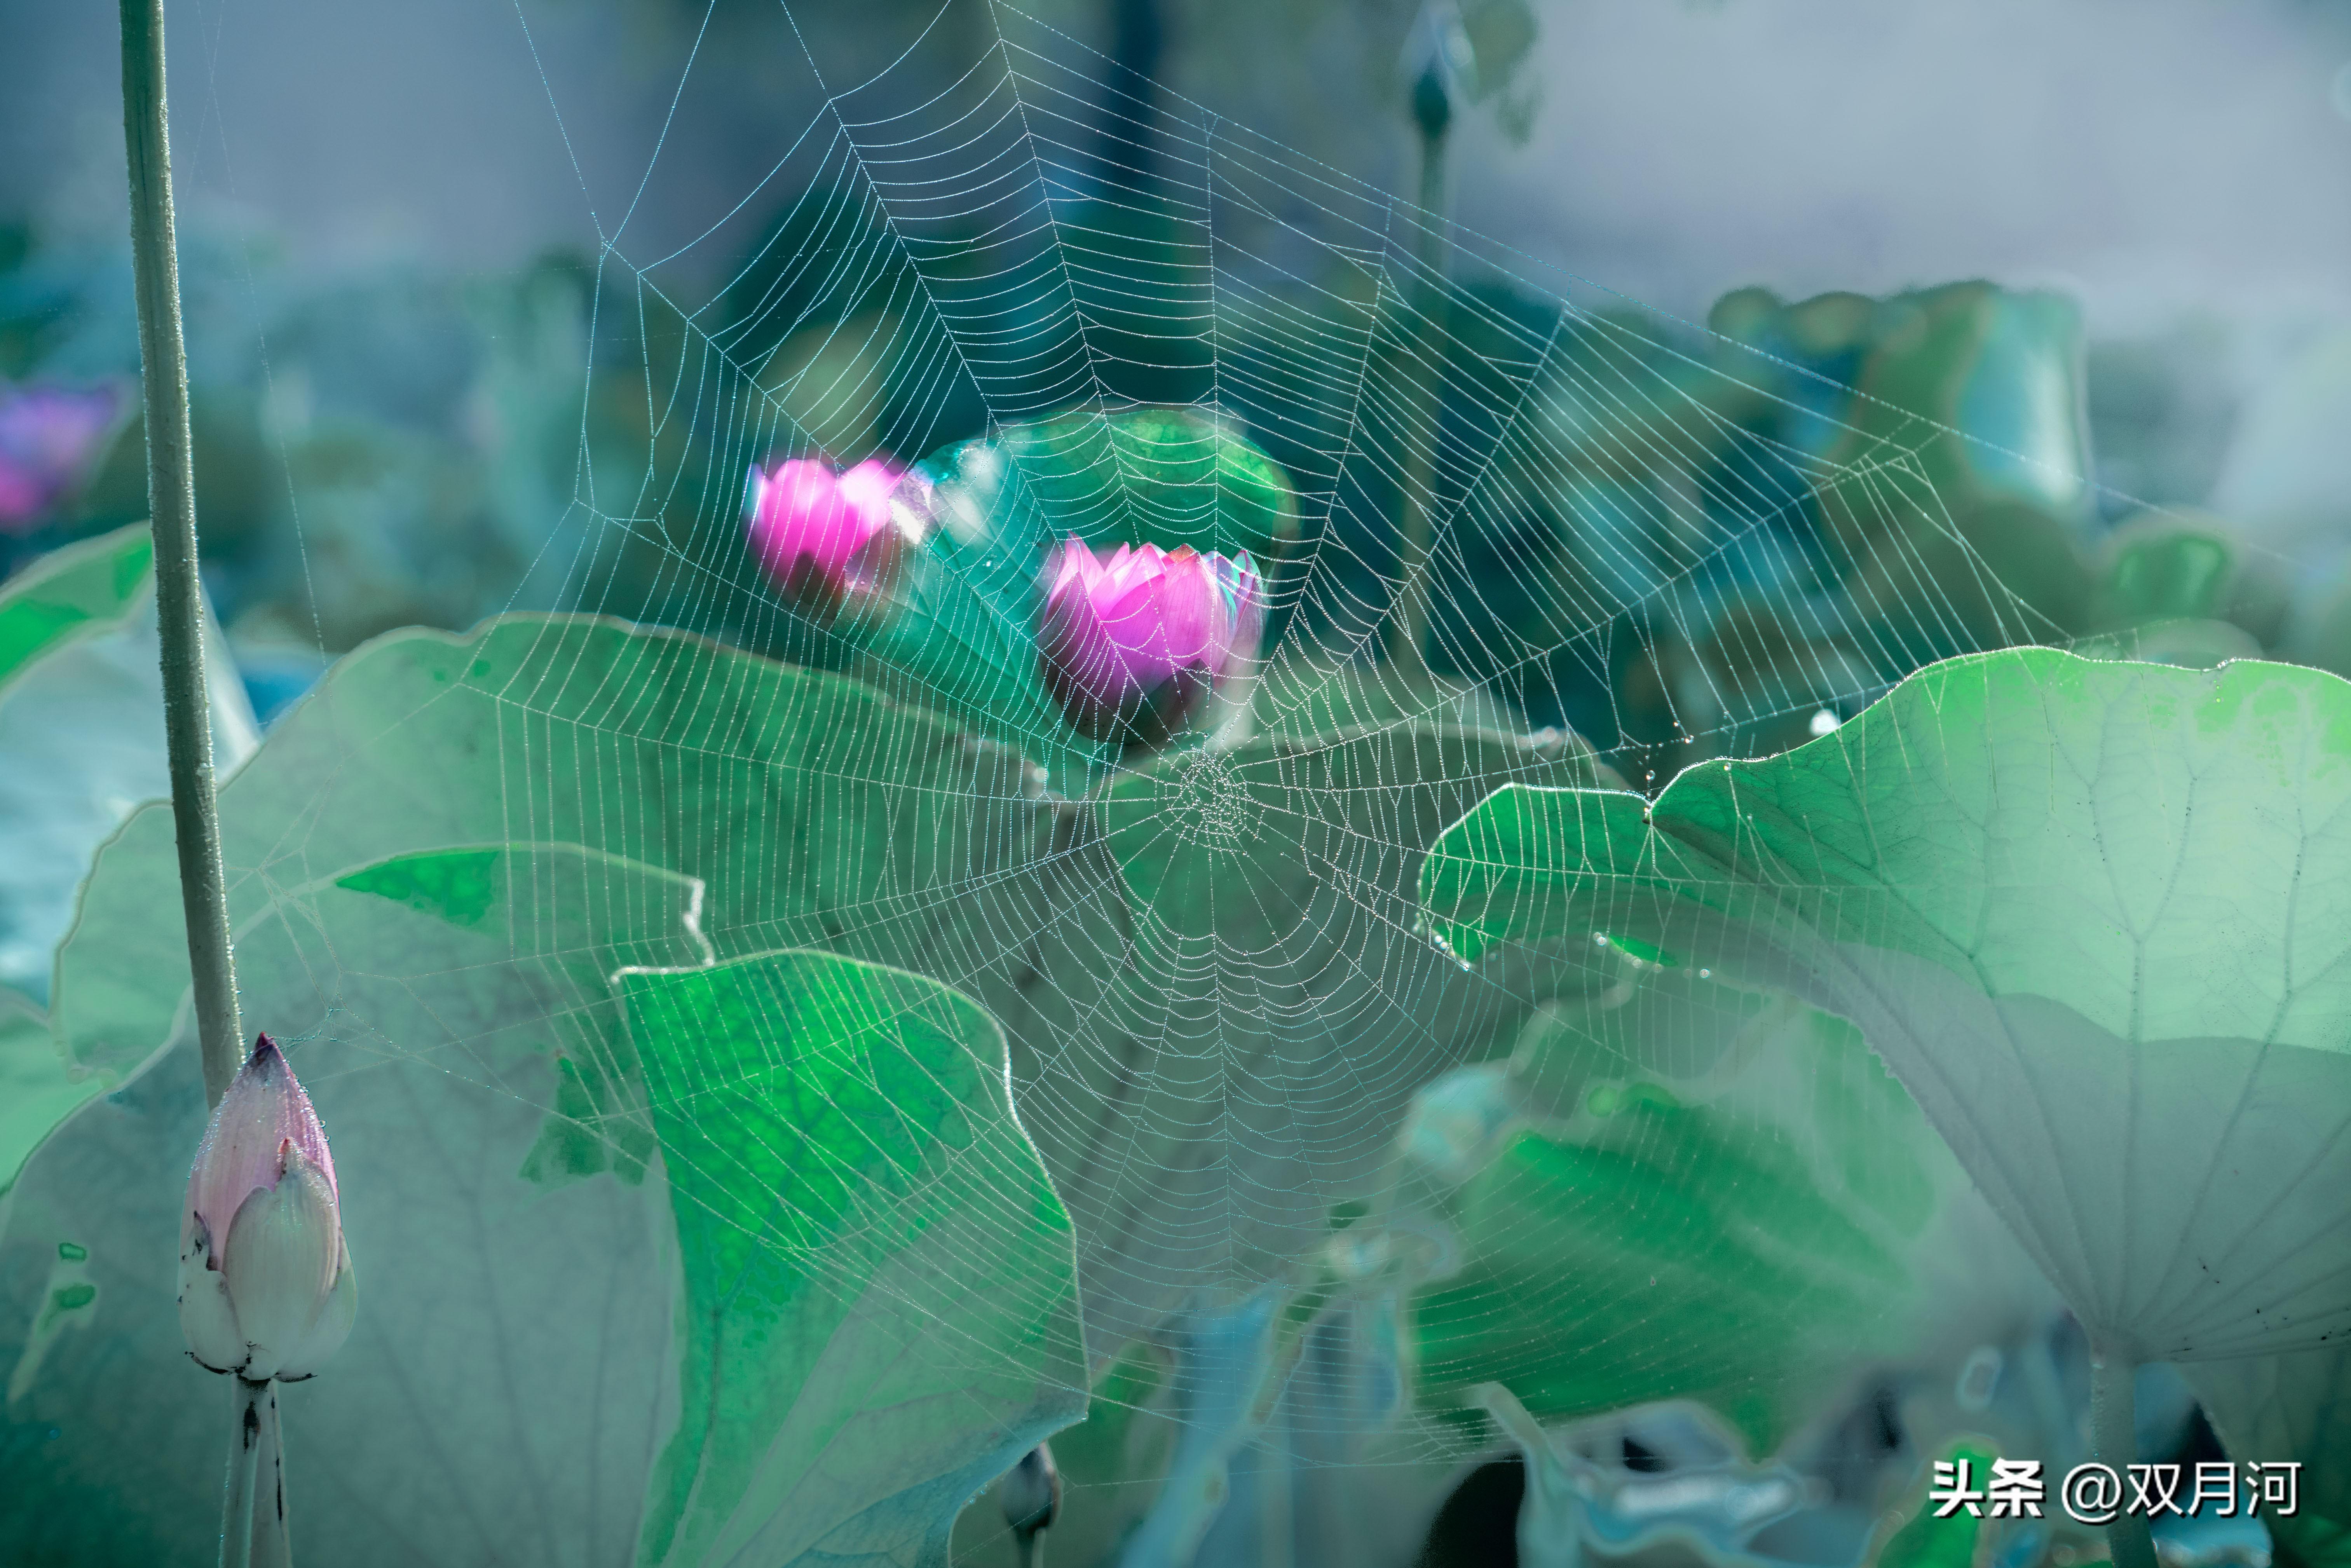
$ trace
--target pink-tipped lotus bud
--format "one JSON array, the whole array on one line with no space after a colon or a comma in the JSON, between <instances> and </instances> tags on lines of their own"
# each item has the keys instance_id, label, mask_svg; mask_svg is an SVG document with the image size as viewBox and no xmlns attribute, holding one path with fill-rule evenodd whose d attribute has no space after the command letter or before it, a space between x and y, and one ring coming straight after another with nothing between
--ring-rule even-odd
<instances>
[{"instance_id":1,"label":"pink-tipped lotus bud","mask_svg":"<svg viewBox=\"0 0 2351 1568\"><path fill-rule=\"evenodd\" d=\"M24 533L35 528L79 480L120 408L120 396L110 389L76 390L41 385L13 389L0 384L0 532Z\"/></svg>"},{"instance_id":2,"label":"pink-tipped lotus bud","mask_svg":"<svg viewBox=\"0 0 2351 1568\"><path fill-rule=\"evenodd\" d=\"M1092 738L1146 747L1158 745L1196 715L1208 695L1254 658L1264 621L1264 586L1250 556L1198 555L1187 546L1165 552L1155 545L1122 547L1105 562L1072 536L1050 560L1040 646L1043 678L1073 727Z\"/></svg>"},{"instance_id":3,"label":"pink-tipped lotus bud","mask_svg":"<svg viewBox=\"0 0 2351 1568\"><path fill-rule=\"evenodd\" d=\"M306 1379L343 1343L355 1320L356 1283L340 1222L339 1192L326 1138L307 1095L273 1040L265 1033L213 1114L192 1172L182 1234L179 1308L191 1354L201 1365L256 1382Z\"/></svg>"},{"instance_id":4,"label":"pink-tipped lotus bud","mask_svg":"<svg viewBox=\"0 0 2351 1568\"><path fill-rule=\"evenodd\" d=\"M886 602L897 581L906 549L913 542L904 517L893 516L891 500L904 476L878 459L866 461L837 475L819 460L793 459L778 465L770 474L751 470L746 498L746 523L749 542L763 570L797 610L827 625L845 608L867 612Z\"/></svg>"}]
</instances>

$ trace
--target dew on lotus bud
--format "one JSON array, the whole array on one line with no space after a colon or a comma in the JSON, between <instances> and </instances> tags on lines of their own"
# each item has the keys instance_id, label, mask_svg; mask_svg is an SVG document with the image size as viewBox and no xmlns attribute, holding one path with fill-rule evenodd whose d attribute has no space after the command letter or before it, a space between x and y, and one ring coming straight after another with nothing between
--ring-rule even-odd
<instances>
[{"instance_id":1,"label":"dew on lotus bud","mask_svg":"<svg viewBox=\"0 0 2351 1568\"><path fill-rule=\"evenodd\" d=\"M356 1282L340 1221L339 1190L326 1137L307 1095L274 1041L265 1032L213 1114L193 1167L183 1219L179 1305L190 1354L202 1365L256 1383L306 1379L342 1344L356 1317Z\"/></svg>"},{"instance_id":2,"label":"dew on lotus bud","mask_svg":"<svg viewBox=\"0 0 2351 1568\"><path fill-rule=\"evenodd\" d=\"M1249 554L1202 556L1185 545L1168 552L1153 544L1120 548L1105 560L1071 536L1050 560L1040 646L1042 676L1071 726L1090 738L1143 747L1158 746L1196 716L1209 695L1254 658L1266 615L1264 584Z\"/></svg>"},{"instance_id":3,"label":"dew on lotus bud","mask_svg":"<svg viewBox=\"0 0 2351 1568\"><path fill-rule=\"evenodd\" d=\"M831 624L845 609L868 610L886 602L902 572L906 549L914 541L911 519L904 504L892 506L904 476L883 461L869 459L838 474L816 459L790 459L768 472L751 469L746 489L745 517L748 542L764 572L794 608L821 624Z\"/></svg>"}]
</instances>

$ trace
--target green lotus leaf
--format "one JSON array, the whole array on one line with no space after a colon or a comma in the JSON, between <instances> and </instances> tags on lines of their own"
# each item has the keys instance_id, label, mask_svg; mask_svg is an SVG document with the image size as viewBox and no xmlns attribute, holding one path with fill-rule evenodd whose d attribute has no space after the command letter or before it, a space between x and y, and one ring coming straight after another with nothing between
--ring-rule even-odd
<instances>
[{"instance_id":1,"label":"green lotus leaf","mask_svg":"<svg viewBox=\"0 0 2351 1568\"><path fill-rule=\"evenodd\" d=\"M1111 1134L1095 1163L1063 1182L1073 1207L1099 1203L1135 1241L1134 1296L1116 1309L1088 1297L1088 1313L1132 1311L1136 1332L1199 1285L1201 1269L1238 1258L1259 1278L1326 1237L1330 1204L1374 1186L1412 1092L1437 1072L1505 1051L1536 998L1586 984L1583 954L1475 975L1416 938L1410 924L1422 846L1469 803L1508 779L1577 781L1593 777L1591 755L1580 747L1437 725L1402 724L1309 739L1267 735L1228 750L1197 749L1164 758L1112 781L1100 809L1133 912L1132 952L1107 1006L1134 1054Z\"/></svg>"},{"instance_id":2,"label":"green lotus leaf","mask_svg":"<svg viewBox=\"0 0 2351 1568\"><path fill-rule=\"evenodd\" d=\"M2321 1350L2193 1364L2182 1370L2229 1455L2242 1464L2300 1463L2297 1517L2266 1511L2281 1558L2306 1564L2351 1559L2351 1349L2332 1342Z\"/></svg>"},{"instance_id":3,"label":"green lotus leaf","mask_svg":"<svg viewBox=\"0 0 2351 1568\"><path fill-rule=\"evenodd\" d=\"M25 1161L66 1118L113 1081L106 1073L68 1069L39 1002L49 996L53 949L72 921L76 894L94 852L138 802L169 793L149 529L137 524L50 553L0 586L0 1207ZM216 660L212 692L215 765L225 771L239 764L258 744L251 710L207 619L207 639Z\"/></svg>"},{"instance_id":4,"label":"green lotus leaf","mask_svg":"<svg viewBox=\"0 0 2351 1568\"><path fill-rule=\"evenodd\" d=\"M72 920L75 893L93 853L137 803L169 793L150 533L142 523L78 543L43 557L0 586L0 981L42 1001L48 997L54 947ZM224 774L239 765L259 744L254 716L218 634L206 618L214 764Z\"/></svg>"},{"instance_id":5,"label":"green lotus leaf","mask_svg":"<svg viewBox=\"0 0 2351 1568\"><path fill-rule=\"evenodd\" d=\"M1622 1002L1563 1011L1531 1029L1510 1062L1502 1113L1487 1117L1486 1150L1459 1164L1407 1144L1418 1164L1461 1184L1445 1205L1466 1261L1420 1293L1416 1317L1423 1391L1456 1402L1483 1382L1504 1382L1539 1418L1558 1422L1657 1400L1699 1398L1729 1419L1755 1453L1769 1453L1876 1364L1896 1365L2007 1318L2046 1293L1909 1098L1845 1021L1784 998L1767 1000L1675 971L1648 971Z\"/></svg>"},{"instance_id":6,"label":"green lotus leaf","mask_svg":"<svg viewBox=\"0 0 2351 1568\"><path fill-rule=\"evenodd\" d=\"M1447 831L1421 875L1433 933L1466 959L1500 943L1607 932L1751 985L1782 988L1857 1023L2099 1344L2126 1361L2215 1357L2311 1348L2351 1329L2351 1233L2341 1223L2351 1148L2351 685L2314 670L2239 661L2209 673L2026 649L1953 660L1922 671L1833 735L1775 758L1693 768L1656 800L1599 791L1505 789Z\"/></svg>"},{"instance_id":7,"label":"green lotus leaf","mask_svg":"<svg viewBox=\"0 0 2351 1568\"><path fill-rule=\"evenodd\" d=\"M301 1551L333 1562L717 1562L748 1541L785 1563L853 1542L875 1562L919 1563L972 1487L1082 1408L1069 1226L1009 1106L1000 1037L970 1003L920 977L815 953L766 956L713 968L695 879L568 844L505 844L406 854L288 888L240 924L238 952L247 1016L280 1028L330 1136L362 1303L354 1337L319 1377L284 1395ZM33 1163L0 1260L0 1333L36 1320L26 1295L59 1239L86 1246L101 1331L54 1343L0 1422L0 1537L78 1563L209 1561L218 1500L224 1387L185 1360L174 1303L177 1201L205 1112L193 1050L181 1049L74 1121ZM852 1111L867 1155L791 1142L820 1125L790 1090ZM949 1290L973 1311L910 1348L909 1312ZM976 1201L972 1182L995 1182L1018 1203Z\"/></svg>"},{"instance_id":8,"label":"green lotus leaf","mask_svg":"<svg viewBox=\"0 0 2351 1568\"><path fill-rule=\"evenodd\" d=\"M281 887L307 885L390 856L504 842L522 825L534 841L573 843L700 880L707 890L700 925L721 957L790 946L838 947L980 992L999 1018L1021 1015L1015 999L998 996L1048 904L1031 863L1051 828L1022 758L894 704L857 681L797 669L683 635L581 617L512 616L463 636L420 630L391 634L348 657L274 728L264 758L223 787L221 810L233 921L242 924L273 904ZM133 819L106 852L59 959L58 1034L71 1063L125 1078L171 1039L188 984L168 811L152 808ZM980 887L975 899L939 899L936 889Z\"/></svg>"},{"instance_id":9,"label":"green lotus leaf","mask_svg":"<svg viewBox=\"0 0 2351 1568\"><path fill-rule=\"evenodd\" d=\"M917 976L799 951L747 958L705 970L622 975L630 1032L643 1058L674 1207L684 1274L682 1415L656 1468L639 1560L646 1563L940 1562L963 1500L1087 1406L1071 1225L1011 1106L1001 1034L971 1001Z\"/></svg>"},{"instance_id":10,"label":"green lotus leaf","mask_svg":"<svg viewBox=\"0 0 2351 1568\"><path fill-rule=\"evenodd\" d=\"M46 1014L18 991L0 986L0 1225L5 1223L7 1196L27 1158L56 1128L104 1086L92 1075L73 1076L66 1071Z\"/></svg>"},{"instance_id":11,"label":"green lotus leaf","mask_svg":"<svg viewBox=\"0 0 2351 1568\"><path fill-rule=\"evenodd\" d=\"M1105 1168L1128 1125L1119 1086L1143 1051L1105 1002L1126 953L1124 897L1090 812L1046 795L1029 761L846 677L793 668L684 635L585 618L520 616L492 621L468 637L421 631L392 634L350 655L274 727L266 751L221 791L232 917L241 927L273 907L282 888L315 885L387 857L496 844L524 824L532 833L699 880L706 890L698 925L721 959L786 947L820 948L923 974L971 996L1007 1030L1029 1133L1044 1154L1084 1237L1089 1287L1112 1299L1134 1285L1122 1257L1150 1239L1070 1195ZM168 813L153 808L134 819L104 853L64 953L55 1025L69 1065L126 1080L185 1027L188 973ZM583 1053L561 1089L575 1121L611 1092ZM551 1173L569 1167L560 1125L543 1152Z\"/></svg>"}]
</instances>

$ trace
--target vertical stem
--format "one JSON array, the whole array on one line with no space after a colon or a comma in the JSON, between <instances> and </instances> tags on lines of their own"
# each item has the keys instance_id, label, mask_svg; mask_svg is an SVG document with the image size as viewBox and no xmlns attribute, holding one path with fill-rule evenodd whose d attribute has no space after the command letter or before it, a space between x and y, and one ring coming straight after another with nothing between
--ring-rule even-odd
<instances>
[{"instance_id":1,"label":"vertical stem","mask_svg":"<svg viewBox=\"0 0 2351 1568\"><path fill-rule=\"evenodd\" d=\"M262 1410L261 1447L256 1488L252 1568L290 1568L290 1543L287 1527L283 1467L283 1443L277 1382L270 1382Z\"/></svg>"},{"instance_id":2,"label":"vertical stem","mask_svg":"<svg viewBox=\"0 0 2351 1568\"><path fill-rule=\"evenodd\" d=\"M2125 1482L2124 1509L2105 1528L2114 1568L2158 1568L2148 1519L2127 1509L2129 1467L2135 1459L2135 1366L2128 1360L2094 1344L2092 1350L2091 1418L2093 1458L2113 1469Z\"/></svg>"},{"instance_id":3,"label":"vertical stem","mask_svg":"<svg viewBox=\"0 0 2351 1568\"><path fill-rule=\"evenodd\" d=\"M1420 349L1419 363L1407 363L1415 426L1403 432L1405 454L1399 585L1391 631L1390 659L1405 684L1416 690L1426 688L1429 680L1425 651L1429 614L1428 564L1433 544L1432 508L1440 391L1438 382L1444 336L1439 320L1446 303L1441 276L1444 239L1437 227L1444 202L1446 125L1434 114L1424 120L1420 137L1419 204L1423 212L1418 254L1423 271L1418 282L1422 297L1414 318L1414 337Z\"/></svg>"},{"instance_id":4,"label":"vertical stem","mask_svg":"<svg viewBox=\"0 0 2351 1568\"><path fill-rule=\"evenodd\" d=\"M235 1416L224 1517L220 1561L221 1568L249 1568L254 1542L254 1515L259 1458L263 1444L262 1410L269 1396L269 1384L250 1382L240 1375L235 1378Z\"/></svg>"},{"instance_id":5,"label":"vertical stem","mask_svg":"<svg viewBox=\"0 0 2351 1568\"><path fill-rule=\"evenodd\" d=\"M217 1106L244 1056L217 816L204 657L186 361L177 268L167 123L162 0L120 0L123 99L136 301L140 334L169 773L198 1030L208 1099Z\"/></svg>"},{"instance_id":6,"label":"vertical stem","mask_svg":"<svg viewBox=\"0 0 2351 1568\"><path fill-rule=\"evenodd\" d=\"M135 294L139 328L169 778L198 1030L208 1101L217 1107L243 1061L242 1041L218 820L203 630L187 371L178 277L169 150L162 0L120 0L122 82ZM270 1526L262 1531L274 1568L285 1564L280 1430L274 1384L238 1379L221 1548L222 1568L249 1568L255 1546L256 1490L265 1448L268 1456Z\"/></svg>"}]
</instances>

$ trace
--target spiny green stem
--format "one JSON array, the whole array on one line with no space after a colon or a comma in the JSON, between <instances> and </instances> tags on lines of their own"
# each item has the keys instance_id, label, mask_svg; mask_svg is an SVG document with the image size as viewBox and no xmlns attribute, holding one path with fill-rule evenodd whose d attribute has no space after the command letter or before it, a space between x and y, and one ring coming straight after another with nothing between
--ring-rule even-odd
<instances>
[{"instance_id":1,"label":"spiny green stem","mask_svg":"<svg viewBox=\"0 0 2351 1568\"><path fill-rule=\"evenodd\" d=\"M249 1568L253 1554L255 1502L261 1451L264 1446L262 1412L271 1395L269 1383L252 1383L240 1376L235 1378L234 1420L220 1556L220 1568Z\"/></svg>"},{"instance_id":2,"label":"spiny green stem","mask_svg":"<svg viewBox=\"0 0 2351 1568\"><path fill-rule=\"evenodd\" d=\"M2129 1510L2129 1468L2135 1459L2135 1366L2125 1357L2095 1346L2092 1353L2091 1414L2093 1458L2111 1469L2124 1481L2123 1510L2105 1527L2115 1568L2157 1568L2158 1561L2147 1518Z\"/></svg>"},{"instance_id":3,"label":"spiny green stem","mask_svg":"<svg viewBox=\"0 0 2351 1568\"><path fill-rule=\"evenodd\" d=\"M178 277L170 165L162 0L120 0L123 98L135 290L140 335L169 774L199 1036L208 1099L216 1106L242 1062L243 1053L217 813L204 656L186 361Z\"/></svg>"}]
</instances>

